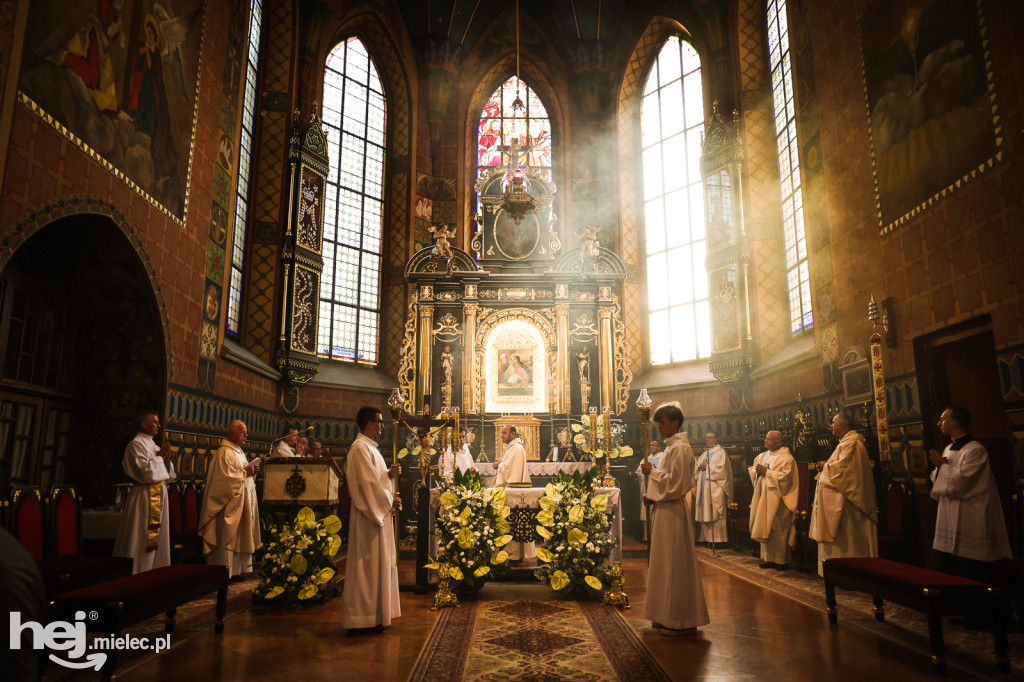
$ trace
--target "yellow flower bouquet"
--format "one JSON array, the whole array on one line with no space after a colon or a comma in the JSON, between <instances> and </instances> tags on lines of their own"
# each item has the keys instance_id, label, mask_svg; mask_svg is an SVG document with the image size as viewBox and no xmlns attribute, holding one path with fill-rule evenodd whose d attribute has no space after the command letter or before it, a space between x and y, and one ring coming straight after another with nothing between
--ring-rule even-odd
<instances>
[{"instance_id":1,"label":"yellow flower bouquet","mask_svg":"<svg viewBox=\"0 0 1024 682\"><path fill-rule=\"evenodd\" d=\"M440 476L435 476L440 492L440 503L436 517L436 529L438 556L426 566L436 570L442 562L448 565L450 575L457 587L476 589L491 578L508 572L508 554L503 548L512 540L510 524L507 520L510 510L506 503L505 491L501 488L484 488L478 474L468 473L464 475L456 468L453 478L449 481Z\"/></svg>"},{"instance_id":2,"label":"yellow flower bouquet","mask_svg":"<svg viewBox=\"0 0 1024 682\"><path fill-rule=\"evenodd\" d=\"M334 514L318 519L310 507L303 507L297 514L293 522L285 522L276 526L268 525L264 553L257 563L257 571L260 577L254 596L267 602L289 602L293 600L305 601L317 595L323 586L329 583L336 573L334 558L342 543L339 533L342 524L339 518Z\"/></svg>"},{"instance_id":3,"label":"yellow flower bouquet","mask_svg":"<svg viewBox=\"0 0 1024 682\"><path fill-rule=\"evenodd\" d=\"M576 472L570 477L564 472L559 472L555 482L548 484L539 502L541 510L538 514L536 531L546 542L535 550L541 565L535 572L535 576L557 592L574 593L596 596L610 585L610 568L608 561L611 550L619 541L611 535L611 521L608 514L608 498L595 492L594 480L597 472L596 468L583 472Z\"/></svg>"}]
</instances>

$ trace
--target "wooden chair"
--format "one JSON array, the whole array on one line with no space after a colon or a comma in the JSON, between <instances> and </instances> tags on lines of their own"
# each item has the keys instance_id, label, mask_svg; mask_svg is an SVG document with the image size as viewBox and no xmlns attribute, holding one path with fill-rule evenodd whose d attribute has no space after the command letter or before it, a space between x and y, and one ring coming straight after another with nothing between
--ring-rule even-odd
<instances>
[{"instance_id":1,"label":"wooden chair","mask_svg":"<svg viewBox=\"0 0 1024 682\"><path fill-rule=\"evenodd\" d=\"M46 549L44 519L44 508L41 493L37 487L18 486L11 489L7 506L8 511L6 521L8 531L15 536L33 559L39 564L46 559Z\"/></svg>"},{"instance_id":2,"label":"wooden chair","mask_svg":"<svg viewBox=\"0 0 1024 682\"><path fill-rule=\"evenodd\" d=\"M198 533L198 525L201 508L202 486L195 482L190 481L167 487L170 498L172 486L174 490L174 500L171 504L171 510L177 508L176 516L176 523L172 523L171 541L172 549L172 563L203 563L203 548L202 541Z\"/></svg>"},{"instance_id":3,"label":"wooden chair","mask_svg":"<svg viewBox=\"0 0 1024 682\"><path fill-rule=\"evenodd\" d=\"M800 570L807 572L817 572L817 543L809 537L810 513L810 503L816 483L809 473L810 464L806 462L797 462L798 486L798 502L795 521L796 537L795 559Z\"/></svg>"},{"instance_id":4,"label":"wooden chair","mask_svg":"<svg viewBox=\"0 0 1024 682\"><path fill-rule=\"evenodd\" d=\"M133 562L131 558L106 556L84 556L82 552L81 517L81 501L72 485L66 484L55 484L44 508L45 528L45 562L39 565L48 594L56 594L132 574Z\"/></svg>"},{"instance_id":5,"label":"wooden chair","mask_svg":"<svg viewBox=\"0 0 1024 682\"><path fill-rule=\"evenodd\" d=\"M911 538L913 502L912 494L900 481L892 481L879 505L878 542L879 546L879 556L897 561L916 564L916 553Z\"/></svg>"}]
</instances>

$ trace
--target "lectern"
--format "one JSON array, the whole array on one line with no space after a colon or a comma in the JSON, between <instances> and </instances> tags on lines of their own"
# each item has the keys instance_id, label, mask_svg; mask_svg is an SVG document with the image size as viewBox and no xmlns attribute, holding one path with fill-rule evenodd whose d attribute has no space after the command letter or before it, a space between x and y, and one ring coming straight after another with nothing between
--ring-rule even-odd
<instances>
[{"instance_id":1,"label":"lectern","mask_svg":"<svg viewBox=\"0 0 1024 682\"><path fill-rule=\"evenodd\" d=\"M262 505L274 507L281 512L292 505L315 507L335 507L339 500L339 483L342 473L332 457L282 457L264 460L264 480Z\"/></svg>"}]
</instances>

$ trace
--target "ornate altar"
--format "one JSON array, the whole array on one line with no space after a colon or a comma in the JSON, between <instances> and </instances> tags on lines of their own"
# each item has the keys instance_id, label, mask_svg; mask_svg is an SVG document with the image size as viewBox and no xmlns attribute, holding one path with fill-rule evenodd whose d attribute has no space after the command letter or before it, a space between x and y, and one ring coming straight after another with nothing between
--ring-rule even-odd
<instances>
[{"instance_id":1,"label":"ornate altar","mask_svg":"<svg viewBox=\"0 0 1024 682\"><path fill-rule=\"evenodd\" d=\"M483 458L502 452L498 431L505 422L526 428L524 441L530 460L546 459L555 443L554 435L567 417L583 415L590 406L610 407L613 414L625 413L632 378L619 298L626 271L617 255L598 245L596 227L579 235L582 244L563 252L550 206L526 217L518 224L503 215L503 207L485 193L490 184L482 183L482 210L472 242L473 254L453 246L423 248L410 259L405 270L406 280L416 285L409 304L398 379L408 412L436 414L446 407L460 407L463 427L480 429ZM550 197L541 178L532 181L541 196ZM494 439L487 433L493 423Z\"/></svg>"}]
</instances>

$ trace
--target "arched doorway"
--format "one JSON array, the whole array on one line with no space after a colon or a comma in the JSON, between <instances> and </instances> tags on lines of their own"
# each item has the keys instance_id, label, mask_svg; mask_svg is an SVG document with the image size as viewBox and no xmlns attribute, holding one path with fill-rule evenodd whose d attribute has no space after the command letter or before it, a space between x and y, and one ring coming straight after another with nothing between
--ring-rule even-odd
<instances>
[{"instance_id":1,"label":"arched doorway","mask_svg":"<svg viewBox=\"0 0 1024 682\"><path fill-rule=\"evenodd\" d=\"M73 483L88 503L111 497L114 483L123 479L120 462L126 442L134 435L136 415L142 410L160 410L167 391L167 357L162 318L150 276L132 242L110 217L94 214L77 214L57 219L31 235L0 271L0 368L0 490L12 485L37 485L45 492L56 482Z\"/></svg>"}]
</instances>

